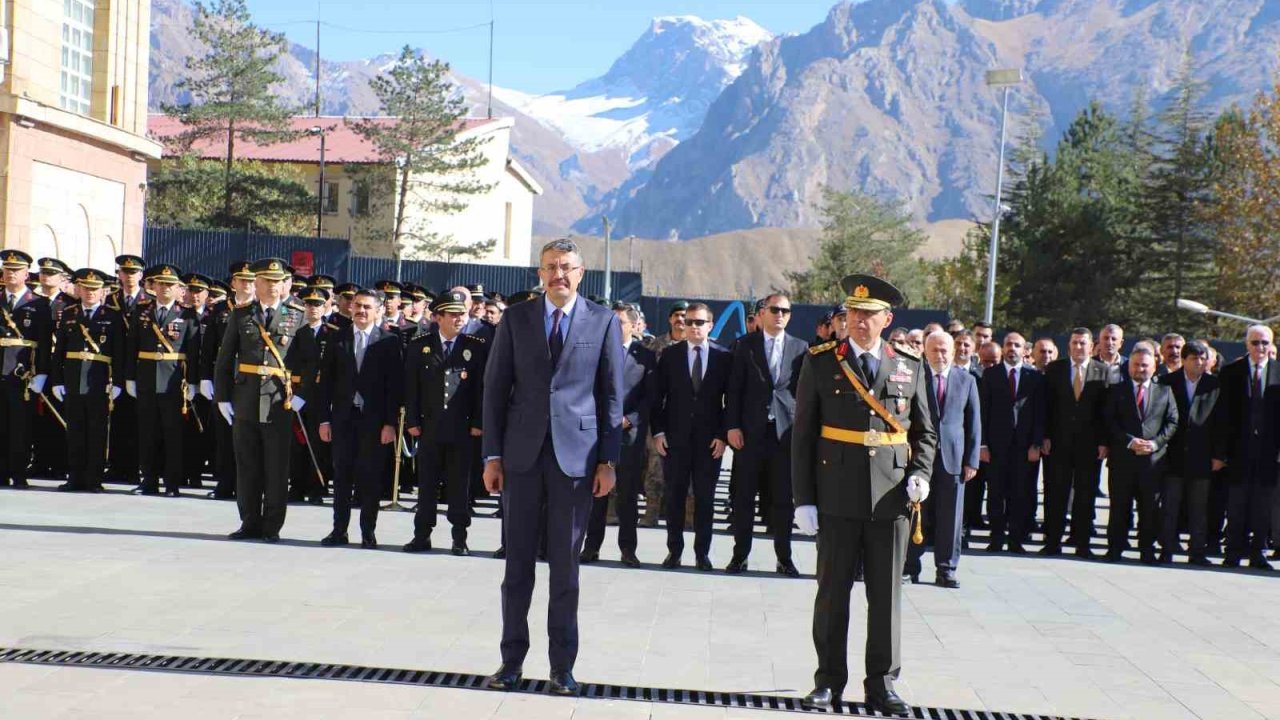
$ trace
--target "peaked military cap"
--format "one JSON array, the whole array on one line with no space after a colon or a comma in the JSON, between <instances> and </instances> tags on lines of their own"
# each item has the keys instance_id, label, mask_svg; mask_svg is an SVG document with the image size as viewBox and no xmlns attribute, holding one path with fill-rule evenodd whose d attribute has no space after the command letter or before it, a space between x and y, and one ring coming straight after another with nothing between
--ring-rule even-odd
<instances>
[{"instance_id":1,"label":"peaked military cap","mask_svg":"<svg viewBox=\"0 0 1280 720\"><path fill-rule=\"evenodd\" d=\"M247 261L238 261L231 264L228 271L228 277L231 279L243 279L252 280L255 276L251 264Z\"/></svg>"},{"instance_id":2,"label":"peaked military cap","mask_svg":"<svg viewBox=\"0 0 1280 720\"><path fill-rule=\"evenodd\" d=\"M317 274L310 277L307 282L309 288L318 288L330 291L335 289L336 280L330 276L321 274Z\"/></svg>"},{"instance_id":3,"label":"peaked military cap","mask_svg":"<svg viewBox=\"0 0 1280 720\"><path fill-rule=\"evenodd\" d=\"M148 268L144 274L145 280L163 283L174 284L180 282L181 277L181 273L175 266L168 264L159 264Z\"/></svg>"},{"instance_id":4,"label":"peaked military cap","mask_svg":"<svg viewBox=\"0 0 1280 720\"><path fill-rule=\"evenodd\" d=\"M139 272L143 271L145 267L145 263L141 257L134 255L124 254L119 256L115 260L116 266L118 271L135 272Z\"/></svg>"},{"instance_id":5,"label":"peaked military cap","mask_svg":"<svg viewBox=\"0 0 1280 720\"><path fill-rule=\"evenodd\" d=\"M308 289L309 285L308 277L295 274L292 277L292 287L296 290Z\"/></svg>"},{"instance_id":6,"label":"peaked military cap","mask_svg":"<svg viewBox=\"0 0 1280 720\"><path fill-rule=\"evenodd\" d=\"M215 298L219 297L224 298L229 296L231 292L231 288L225 282L219 281L213 281L209 287L210 295Z\"/></svg>"},{"instance_id":7,"label":"peaked military cap","mask_svg":"<svg viewBox=\"0 0 1280 720\"><path fill-rule=\"evenodd\" d=\"M507 302L509 306L514 305L541 297L541 293L533 290L527 290L514 293L508 297Z\"/></svg>"},{"instance_id":8,"label":"peaked military cap","mask_svg":"<svg viewBox=\"0 0 1280 720\"><path fill-rule=\"evenodd\" d=\"M380 280L375 284L375 288L386 296L393 297L397 297L401 295L403 291L403 286L397 282L389 280Z\"/></svg>"},{"instance_id":9,"label":"peaked military cap","mask_svg":"<svg viewBox=\"0 0 1280 720\"><path fill-rule=\"evenodd\" d=\"M330 297L330 293L326 290L321 288L311 287L304 291L300 298L303 302L309 305L321 305L327 302Z\"/></svg>"},{"instance_id":10,"label":"peaked military cap","mask_svg":"<svg viewBox=\"0 0 1280 720\"><path fill-rule=\"evenodd\" d=\"M28 269L32 262L31 256L24 252L16 250L4 250L0 255L0 261L2 261L3 269Z\"/></svg>"},{"instance_id":11,"label":"peaked military cap","mask_svg":"<svg viewBox=\"0 0 1280 720\"><path fill-rule=\"evenodd\" d=\"M466 303L468 298L467 294L459 290L449 290L438 296L432 304L430 309L434 313L448 312L461 313L466 312Z\"/></svg>"},{"instance_id":12,"label":"peaked military cap","mask_svg":"<svg viewBox=\"0 0 1280 720\"><path fill-rule=\"evenodd\" d=\"M212 288L212 280L206 276L198 273L190 273L182 277L182 282L190 289L194 291L209 290Z\"/></svg>"},{"instance_id":13,"label":"peaked military cap","mask_svg":"<svg viewBox=\"0 0 1280 720\"><path fill-rule=\"evenodd\" d=\"M347 282L339 285L334 288L336 294L349 298L354 296L361 288L355 283Z\"/></svg>"},{"instance_id":14,"label":"peaked military cap","mask_svg":"<svg viewBox=\"0 0 1280 720\"><path fill-rule=\"evenodd\" d=\"M689 305L688 301L682 300L671 303L668 309L668 317L678 312L682 312L687 311Z\"/></svg>"},{"instance_id":15,"label":"peaked military cap","mask_svg":"<svg viewBox=\"0 0 1280 720\"><path fill-rule=\"evenodd\" d=\"M101 271L91 268L83 268L76 271L73 276L76 284L91 290L101 289L107 283L109 276Z\"/></svg>"},{"instance_id":16,"label":"peaked military cap","mask_svg":"<svg viewBox=\"0 0 1280 720\"><path fill-rule=\"evenodd\" d=\"M484 289L482 284L474 284L467 286L469 292L472 299L484 299Z\"/></svg>"},{"instance_id":17,"label":"peaked military cap","mask_svg":"<svg viewBox=\"0 0 1280 720\"><path fill-rule=\"evenodd\" d=\"M61 273L69 275L73 273L72 269L64 262L56 258L47 257L37 260L41 273L54 274Z\"/></svg>"},{"instance_id":18,"label":"peaked military cap","mask_svg":"<svg viewBox=\"0 0 1280 720\"><path fill-rule=\"evenodd\" d=\"M905 297L898 288L886 281L872 275L856 274L847 276L841 282L841 286L846 295L844 303L845 309L856 309L872 311L884 310L904 305Z\"/></svg>"},{"instance_id":19,"label":"peaked military cap","mask_svg":"<svg viewBox=\"0 0 1280 720\"><path fill-rule=\"evenodd\" d=\"M250 267L256 279L261 278L273 281L281 281L291 276L286 263L282 260L278 258L265 258L254 262Z\"/></svg>"}]
</instances>

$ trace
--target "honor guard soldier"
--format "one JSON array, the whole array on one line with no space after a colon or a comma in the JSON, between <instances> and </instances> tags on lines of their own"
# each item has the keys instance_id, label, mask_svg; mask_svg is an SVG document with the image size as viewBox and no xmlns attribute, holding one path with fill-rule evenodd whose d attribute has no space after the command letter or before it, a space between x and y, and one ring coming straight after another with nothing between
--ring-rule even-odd
<instances>
[{"instance_id":1,"label":"honor guard soldier","mask_svg":"<svg viewBox=\"0 0 1280 720\"><path fill-rule=\"evenodd\" d=\"M430 328L430 322L426 319L427 311L427 290L415 284L405 284L403 294L402 313L405 320L401 333L402 339L406 345L412 341L421 334L427 332Z\"/></svg>"},{"instance_id":2,"label":"honor guard soldier","mask_svg":"<svg viewBox=\"0 0 1280 720\"><path fill-rule=\"evenodd\" d=\"M382 329L398 332L406 322L401 310L403 290L403 284L390 280L380 280L374 286L383 296L384 315L382 321Z\"/></svg>"},{"instance_id":3,"label":"honor guard soldier","mask_svg":"<svg viewBox=\"0 0 1280 720\"><path fill-rule=\"evenodd\" d=\"M354 298L356 293L360 288L357 284L348 282L335 286L334 291L334 310L325 319L341 329L351 324L350 304Z\"/></svg>"},{"instance_id":4,"label":"honor guard soldier","mask_svg":"<svg viewBox=\"0 0 1280 720\"><path fill-rule=\"evenodd\" d=\"M306 406L302 393L307 389L293 373L314 365L314 344L293 342L304 323L303 313L294 307L287 295L286 282L290 275L283 260L271 257L252 264L254 300L232 308L216 361L214 377L214 399L223 418L232 425L232 438L236 449L237 499L242 526L228 536L232 539L260 538L266 542L278 542L287 507L290 445L294 413Z\"/></svg>"},{"instance_id":5,"label":"honor guard soldier","mask_svg":"<svg viewBox=\"0 0 1280 720\"><path fill-rule=\"evenodd\" d=\"M32 259L25 253L14 250L4 250L0 255L4 285L0 297L0 434L5 440L0 452L0 486L27 487L28 459L31 452L34 397L43 392L49 371L51 340L53 324L49 300L31 291L26 284Z\"/></svg>"},{"instance_id":6,"label":"honor guard soldier","mask_svg":"<svg viewBox=\"0 0 1280 720\"><path fill-rule=\"evenodd\" d=\"M405 358L405 429L419 442L417 472L419 501L415 517L413 540L404 546L405 553L431 550L430 536L437 519L436 505L440 486L444 484L448 519L452 527L452 554L468 556L467 531L471 521L471 469L474 453L475 438L481 437L482 387L486 350L485 341L460 333L467 322L465 296L458 291L448 291L438 297L430 308L438 320L436 329L421 335L407 347Z\"/></svg>"},{"instance_id":7,"label":"honor guard soldier","mask_svg":"<svg viewBox=\"0 0 1280 720\"><path fill-rule=\"evenodd\" d=\"M310 407L299 413L299 420L302 424L304 444L294 444L291 478L293 482L290 493L290 501L304 501L318 505L323 503L323 498L327 493L326 483L333 477L331 444L319 441L319 425L316 406L313 402ZM314 356L318 362L323 362L328 346L339 331L338 326L324 321L324 312L329 307L330 293L313 277L309 289L301 295L305 308L305 326L299 331L297 342L309 342L315 346Z\"/></svg>"},{"instance_id":8,"label":"honor guard soldier","mask_svg":"<svg viewBox=\"0 0 1280 720\"><path fill-rule=\"evenodd\" d=\"M227 299L213 311L207 321L204 333L205 340L201 345L200 393L212 403L214 399L216 359L226 332L232 311L239 305L246 305L253 301L254 276L249 261L238 261L231 264L228 270L229 283ZM214 471L215 481L214 499L230 499L236 496L236 477L235 445L230 424L219 420L212 422L214 442L217 448Z\"/></svg>"},{"instance_id":9,"label":"honor guard soldier","mask_svg":"<svg viewBox=\"0 0 1280 720\"><path fill-rule=\"evenodd\" d=\"M139 457L142 480L140 490L145 495L160 495L159 476L164 475L165 494L177 497L186 481L184 462L184 430L199 379L198 370L200 321L194 310L183 306L176 300L181 273L173 265L161 264L148 269L144 276L156 293L154 300L140 301L135 307L130 320L125 360L126 393L137 401L137 416L139 435Z\"/></svg>"},{"instance_id":10,"label":"honor guard soldier","mask_svg":"<svg viewBox=\"0 0 1280 720\"><path fill-rule=\"evenodd\" d=\"M62 421L61 406L48 393L34 397L35 409L33 426L34 462L31 472L53 478L64 478L66 473L66 430ZM71 283L72 269L57 258L46 257L38 259L40 288L36 292L49 300L53 327L51 335L55 336L63 313L67 307L78 305L79 301L74 294L74 287ZM50 357L53 351L51 339Z\"/></svg>"},{"instance_id":11,"label":"honor guard soldier","mask_svg":"<svg viewBox=\"0 0 1280 720\"><path fill-rule=\"evenodd\" d=\"M892 321L892 308L905 302L901 293L892 284L870 275L852 275L843 280L849 339L829 342L811 348L803 363L798 382L793 433L792 477L797 521L802 533L817 534L817 595L814 608L813 635L818 661L814 690L801 700L805 708L831 709L839 706L848 678L847 653L850 595L859 558L863 561L868 600L864 690L868 709L903 716L911 709L893 690L900 671L900 590L910 531L909 507L925 499L936 446L920 358L889 346L880 336Z\"/></svg>"},{"instance_id":12,"label":"honor guard soldier","mask_svg":"<svg viewBox=\"0 0 1280 720\"><path fill-rule=\"evenodd\" d=\"M123 315L105 304L107 274L91 268L82 268L73 275L80 294L81 304L67 309L58 330L50 376L53 396L64 403L64 417L67 423L68 482L57 488L62 491L101 491L114 403L121 396L125 372L126 333Z\"/></svg>"},{"instance_id":13,"label":"honor guard soldier","mask_svg":"<svg viewBox=\"0 0 1280 720\"><path fill-rule=\"evenodd\" d=\"M202 477L206 468L212 469L216 458L212 427L214 419L212 404L208 398L197 392L202 374L202 355L188 352L187 361L193 373L188 380L192 393L189 412L184 422L184 468L186 476L186 486L193 488L203 488ZM206 340L207 322L215 307L211 304L213 281L205 275L193 273L182 276L182 282L186 289L183 304L193 311L198 327L198 341L201 347Z\"/></svg>"},{"instance_id":14,"label":"honor guard soldier","mask_svg":"<svg viewBox=\"0 0 1280 720\"><path fill-rule=\"evenodd\" d=\"M110 450L110 462L109 475L112 480L132 484L137 482L139 465L138 460L137 407L135 399L128 397L122 397L115 403L112 415L111 433L108 439ZM140 256L126 254L116 257L116 279L119 287L111 291L106 300L107 307L120 313L127 334L130 328L132 313L139 303L144 303L151 298L142 284L145 263ZM123 384L123 378L117 378L117 382Z\"/></svg>"}]
</instances>

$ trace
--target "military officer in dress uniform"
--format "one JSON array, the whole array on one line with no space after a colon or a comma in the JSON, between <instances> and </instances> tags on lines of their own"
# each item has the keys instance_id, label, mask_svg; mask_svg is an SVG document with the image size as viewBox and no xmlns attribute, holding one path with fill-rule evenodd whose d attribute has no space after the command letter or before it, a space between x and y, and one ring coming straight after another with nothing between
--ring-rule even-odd
<instances>
[{"instance_id":1,"label":"military officer in dress uniform","mask_svg":"<svg viewBox=\"0 0 1280 720\"><path fill-rule=\"evenodd\" d=\"M319 419L314 405L297 414L305 432L303 445L295 442L293 449L290 501L306 501L311 504L323 504L323 498L328 492L326 483L333 478L331 444L319 441ZM324 321L324 311L329 307L330 295L316 276L312 278L309 289L300 296L305 308L305 326L298 332L298 342L309 342L315 346L314 356L319 363L325 356L328 346L339 330L338 326ZM308 382L319 382L318 374Z\"/></svg>"},{"instance_id":2,"label":"military officer in dress uniform","mask_svg":"<svg viewBox=\"0 0 1280 720\"><path fill-rule=\"evenodd\" d=\"M182 273L170 264L159 264L148 269L144 276L156 293L154 300L144 299L136 305L130 320L125 359L126 392L137 401L137 415L139 435L139 459L142 478L140 492L147 495L159 495L159 476L164 475L166 495L177 497L187 480L184 459L186 417L193 411L191 405L199 380L198 368L200 321L194 310L183 306L176 299Z\"/></svg>"},{"instance_id":3,"label":"military officer in dress uniform","mask_svg":"<svg viewBox=\"0 0 1280 720\"><path fill-rule=\"evenodd\" d=\"M375 289L383 294L383 306L382 329L398 332L406 323L402 310L403 292L404 288L401 283L389 280L380 280L375 285Z\"/></svg>"},{"instance_id":4,"label":"military officer in dress uniform","mask_svg":"<svg viewBox=\"0 0 1280 720\"><path fill-rule=\"evenodd\" d=\"M356 293L361 287L355 283L347 282L334 287L334 310L326 317L326 321L335 324L341 329L351 324L350 304L354 298Z\"/></svg>"},{"instance_id":5,"label":"military officer in dress uniform","mask_svg":"<svg viewBox=\"0 0 1280 720\"><path fill-rule=\"evenodd\" d=\"M138 459L137 408L134 398L125 396L118 399L113 408L109 441L110 451L110 462L109 475L111 480L132 484L137 482L139 466ZM129 332L132 314L136 306L150 298L142 283L145 264L141 257L125 253L115 259L118 288L111 291L106 300L107 307L119 313L125 326L125 333ZM117 382L123 384L123 378L117 378Z\"/></svg>"},{"instance_id":6,"label":"military officer in dress uniform","mask_svg":"<svg viewBox=\"0 0 1280 720\"><path fill-rule=\"evenodd\" d=\"M304 324L303 313L287 298L287 264L279 258L267 258L253 263L254 300L232 308L215 364L215 401L222 416L231 426L236 453L237 477L236 494L242 526L228 536L232 539L260 538L269 543L278 542L287 507L289 460L293 415L304 408L307 385L293 373L314 365L314 344L293 342Z\"/></svg>"},{"instance_id":7,"label":"military officer in dress uniform","mask_svg":"<svg viewBox=\"0 0 1280 720\"><path fill-rule=\"evenodd\" d=\"M67 432L68 482L57 488L62 491L101 491L113 405L123 391L126 334L123 315L105 304L107 274L91 268L82 268L74 274L81 303L67 309L58 330L50 376L53 396L64 403Z\"/></svg>"},{"instance_id":8,"label":"military officer in dress uniform","mask_svg":"<svg viewBox=\"0 0 1280 720\"><path fill-rule=\"evenodd\" d=\"M53 322L49 300L31 291L26 285L32 258L24 252L5 249L0 255L4 287L0 291L0 434L5 440L0 449L0 486L27 487L29 461L31 456L34 397L43 391L48 376Z\"/></svg>"},{"instance_id":9,"label":"military officer in dress uniform","mask_svg":"<svg viewBox=\"0 0 1280 720\"><path fill-rule=\"evenodd\" d=\"M200 393L212 403L214 399L214 382L216 361L232 311L238 306L250 304L253 299L254 274L248 261L237 261L230 265L228 272L230 295L210 313L204 332L205 341L201 343ZM218 418L211 422L214 442L217 449L214 471L215 483L213 497L217 499L230 499L235 497L237 484L235 452L231 425Z\"/></svg>"},{"instance_id":10,"label":"military officer in dress uniform","mask_svg":"<svg viewBox=\"0 0 1280 720\"><path fill-rule=\"evenodd\" d=\"M405 429L419 442L417 475L419 501L416 513L414 539L403 548L406 553L431 550L430 535L436 524L436 500L441 484L445 487L448 519L452 527L452 554L468 556L467 531L471 521L470 467L473 461L474 438L481 438L482 383L486 353L485 341L461 333L467 319L464 294L449 290L437 297L431 308L437 319L436 331L421 334L408 348L405 357Z\"/></svg>"},{"instance_id":11,"label":"military officer in dress uniform","mask_svg":"<svg viewBox=\"0 0 1280 720\"><path fill-rule=\"evenodd\" d=\"M34 458L32 473L54 478L64 478L66 473L66 430L61 421L62 405L46 393L34 397L35 409L32 428L33 432ZM72 268L56 258L47 257L38 259L39 271L39 287L35 292L50 300L50 311L53 323L50 345L50 357L53 351L52 342L65 309L79 303L71 283Z\"/></svg>"},{"instance_id":12,"label":"military officer in dress uniform","mask_svg":"<svg viewBox=\"0 0 1280 720\"><path fill-rule=\"evenodd\" d=\"M188 353L187 361L193 373L188 379L192 394L189 411L184 424L184 468L187 488L203 488L202 477L206 468L212 469L216 459L213 428L214 415L211 401L198 392L202 371L203 349L197 354ZM188 273L181 278L186 290L182 305L192 310L198 325L197 339L202 348L205 341L209 318L215 307L211 303L213 280L199 273Z\"/></svg>"},{"instance_id":13,"label":"military officer in dress uniform","mask_svg":"<svg viewBox=\"0 0 1280 720\"><path fill-rule=\"evenodd\" d=\"M900 669L900 591L909 534L909 505L925 499L937 441L929 412L920 358L882 342L881 333L892 323L892 308L905 302L901 292L890 283L870 275L852 275L843 279L849 336L845 342L832 341L811 348L803 363L796 392L792 469L796 516L801 532L817 535L817 593L812 633L818 658L814 689L801 701L805 707L827 709L838 707L848 679L847 652L850 594L859 557L863 560L868 600L864 690L868 709L895 715L907 714L911 708L893 691Z\"/></svg>"}]
</instances>

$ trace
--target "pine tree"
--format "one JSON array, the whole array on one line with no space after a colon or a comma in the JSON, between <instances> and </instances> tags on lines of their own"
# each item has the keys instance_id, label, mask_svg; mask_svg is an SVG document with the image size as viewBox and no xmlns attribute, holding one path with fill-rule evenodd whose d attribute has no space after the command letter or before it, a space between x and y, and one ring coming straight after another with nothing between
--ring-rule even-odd
<instances>
[{"instance_id":1,"label":"pine tree","mask_svg":"<svg viewBox=\"0 0 1280 720\"><path fill-rule=\"evenodd\" d=\"M205 55L186 58L186 74L176 88L189 94L191 100L181 105L165 105L164 112L180 120L186 129L172 141L180 150L189 150L195 142L213 140L226 143L222 164L221 210L210 220L222 226L240 226L262 221L260 217L240 217L234 210L238 204L258 207L256 212L294 214L306 209L293 203L307 188L278 188L282 202L272 202L266 197L249 197L239 204L236 196L253 192L268 179L257 175L237 176L236 141L267 145L297 137L288 127L295 110L282 103L274 88L285 79L272 68L286 51L285 36L253 26L245 0L213 0L209 3L197 2L192 34L195 40L208 49Z\"/></svg>"},{"instance_id":2,"label":"pine tree","mask_svg":"<svg viewBox=\"0 0 1280 720\"><path fill-rule=\"evenodd\" d=\"M459 244L452 236L431 230L431 216L459 212L468 206L467 198L487 191L492 187L478 180L475 171L487 164L480 139L458 137L469 106L458 88L449 79L450 65L439 60L429 61L406 46L395 64L370 83L384 115L396 118L395 122L382 122L372 118L354 122L353 129L375 147L380 156L395 162L395 173L368 176L373 197L394 202L392 240L394 256L399 260L408 249L412 257L451 259L482 256L495 246L496 238L469 244ZM420 212L411 212L411 202Z\"/></svg>"}]
</instances>

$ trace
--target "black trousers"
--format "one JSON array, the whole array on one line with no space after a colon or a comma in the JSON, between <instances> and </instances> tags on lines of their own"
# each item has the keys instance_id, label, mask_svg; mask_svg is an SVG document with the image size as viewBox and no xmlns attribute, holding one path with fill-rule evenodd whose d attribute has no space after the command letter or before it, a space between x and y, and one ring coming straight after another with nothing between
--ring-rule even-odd
<instances>
[{"instance_id":1,"label":"black trousers","mask_svg":"<svg viewBox=\"0 0 1280 720\"><path fill-rule=\"evenodd\" d=\"M347 533L350 520L353 491L358 495L360 512L359 523L362 536L370 536L375 533L381 495L381 479L386 447L380 441L381 425L364 422L363 412L352 408L351 420L332 423L332 454L334 463L333 496L334 530L342 535Z\"/></svg>"},{"instance_id":2,"label":"black trousers","mask_svg":"<svg viewBox=\"0 0 1280 720\"><path fill-rule=\"evenodd\" d=\"M123 392L113 403L110 431L108 441L110 445L110 473L114 481L132 483L137 482L139 471L138 442L139 438L137 401Z\"/></svg>"},{"instance_id":3,"label":"black trousers","mask_svg":"<svg viewBox=\"0 0 1280 720\"><path fill-rule=\"evenodd\" d=\"M1206 516L1206 552L1220 552L1223 543L1230 484L1229 475L1226 469L1211 473Z\"/></svg>"},{"instance_id":4,"label":"black trousers","mask_svg":"<svg viewBox=\"0 0 1280 720\"><path fill-rule=\"evenodd\" d=\"M986 497L987 485L986 477L989 473L989 464L979 464L979 470L974 479L967 483L964 507L964 524L966 531L981 524L983 502Z\"/></svg>"},{"instance_id":5,"label":"black trousers","mask_svg":"<svg viewBox=\"0 0 1280 720\"><path fill-rule=\"evenodd\" d=\"M215 495L219 497L232 497L237 491L238 462L233 427L227 423L215 404L212 423L212 428L207 427L206 432L212 431L215 445L217 449L214 461Z\"/></svg>"},{"instance_id":6,"label":"black trousers","mask_svg":"<svg viewBox=\"0 0 1280 720\"><path fill-rule=\"evenodd\" d=\"M214 440L214 422L224 422L219 414L215 419L216 412L211 402L198 393L189 404L189 413L184 419L184 429L183 438L185 483L188 487L199 488L203 485L202 479L206 472L212 472L213 463L216 457L216 444Z\"/></svg>"},{"instance_id":7,"label":"black trousers","mask_svg":"<svg viewBox=\"0 0 1280 720\"><path fill-rule=\"evenodd\" d=\"M1046 546L1061 547L1066 529L1067 511L1070 504L1071 519L1070 538L1077 547L1087 547L1093 533L1098 476L1100 470L1096 446L1055 449L1045 462L1045 498L1044 541Z\"/></svg>"},{"instance_id":8,"label":"black trousers","mask_svg":"<svg viewBox=\"0 0 1280 720\"><path fill-rule=\"evenodd\" d=\"M287 509L288 481L291 434L291 419L287 417L275 422L260 423L255 419L236 419L231 431L236 449L236 494L242 529L267 534L278 534L284 523Z\"/></svg>"},{"instance_id":9,"label":"black trousers","mask_svg":"<svg viewBox=\"0 0 1280 720\"><path fill-rule=\"evenodd\" d=\"M333 477L332 444L322 442L319 437L319 424L315 418L315 414L305 409L300 413L302 426L307 431L300 444L295 437L294 446L292 480L290 500L317 500L324 497L328 491L327 484ZM320 474L316 475L318 465Z\"/></svg>"},{"instance_id":10,"label":"black trousers","mask_svg":"<svg viewBox=\"0 0 1280 720\"><path fill-rule=\"evenodd\" d=\"M106 457L108 434L109 400L105 390L87 395L66 394L64 405L64 417L68 424L67 443L68 480L73 488L80 490L101 489Z\"/></svg>"},{"instance_id":11,"label":"black trousers","mask_svg":"<svg viewBox=\"0 0 1280 720\"><path fill-rule=\"evenodd\" d=\"M420 438L417 455L417 475L418 503L414 518L414 538L424 540L429 538L437 523L437 510L440 487L444 487L445 501L447 506L446 517L452 527L452 538L455 543L465 543L471 521L471 462L474 444L468 437L459 442L435 442Z\"/></svg>"},{"instance_id":12,"label":"black trousers","mask_svg":"<svg viewBox=\"0 0 1280 720\"><path fill-rule=\"evenodd\" d=\"M712 538L713 507L715 486L721 467L721 459L712 457L709 437L706 442L695 440L692 447L673 448L669 445L663 465L665 518L667 526L667 545L669 552L678 555L684 551L685 504L691 487L694 499L694 548L696 556L701 557L709 554ZM748 513L749 520L753 513Z\"/></svg>"},{"instance_id":13,"label":"black trousers","mask_svg":"<svg viewBox=\"0 0 1280 720\"><path fill-rule=\"evenodd\" d=\"M163 474L165 489L176 490L185 485L184 450L185 419L182 414L183 398L180 392L163 394L140 394L135 403L138 433L138 456L143 488L158 489L159 479Z\"/></svg>"},{"instance_id":14,"label":"black trousers","mask_svg":"<svg viewBox=\"0 0 1280 720\"><path fill-rule=\"evenodd\" d=\"M593 477L569 477L561 471L549 435L544 441L536 465L525 472L506 471L502 499L504 509L506 557L504 577L501 588L503 622L501 652L503 664L521 667L529 649L528 617L535 581L536 560L545 516L546 549L549 568L549 595L547 624L550 668L553 673L572 670L578 653L579 558L592 502Z\"/></svg>"},{"instance_id":15,"label":"black trousers","mask_svg":"<svg viewBox=\"0 0 1280 720\"><path fill-rule=\"evenodd\" d=\"M1189 539L1188 553L1190 557L1204 557L1207 532L1208 504L1210 481L1208 477L1185 477L1169 474L1164 478L1163 485L1161 537L1160 541L1162 552L1171 554L1179 541L1178 520L1185 505Z\"/></svg>"},{"instance_id":16,"label":"black trousers","mask_svg":"<svg viewBox=\"0 0 1280 720\"><path fill-rule=\"evenodd\" d=\"M616 469L615 503L618 525L618 544L620 552L635 554L637 547L637 501L641 488L645 462L645 441L642 435L632 445L622 445L620 460ZM598 553L603 544L606 528L609 496L594 498L584 547L584 551Z\"/></svg>"},{"instance_id":17,"label":"black trousers","mask_svg":"<svg viewBox=\"0 0 1280 720\"><path fill-rule=\"evenodd\" d=\"M28 476L32 446L33 402L23 397L26 384L21 378L6 376L0 379L0 437L5 438L0 454L0 484L8 485L10 480L17 484L26 483Z\"/></svg>"},{"instance_id":18,"label":"black trousers","mask_svg":"<svg viewBox=\"0 0 1280 720\"><path fill-rule=\"evenodd\" d=\"M1140 553L1154 553L1154 544L1158 536L1160 519L1157 495L1162 478L1157 472L1140 473L1118 472L1112 467L1109 476L1110 514L1107 531L1108 552L1119 553L1130 548L1128 536L1133 524L1133 509L1136 501L1138 515L1138 542Z\"/></svg>"},{"instance_id":19,"label":"black trousers","mask_svg":"<svg viewBox=\"0 0 1280 720\"><path fill-rule=\"evenodd\" d=\"M54 399L46 386L45 396L41 398L33 398L34 408L32 441L34 445L35 466L52 478L64 478L67 470L67 431L58 421L53 413L53 407L65 418L63 403Z\"/></svg>"},{"instance_id":20,"label":"black trousers","mask_svg":"<svg viewBox=\"0 0 1280 720\"><path fill-rule=\"evenodd\" d=\"M1275 479L1254 476L1233 479L1229 484L1227 508L1226 545L1224 553L1227 558L1244 558L1264 551L1270 534L1271 508Z\"/></svg>"},{"instance_id":21,"label":"black trousers","mask_svg":"<svg viewBox=\"0 0 1280 720\"><path fill-rule=\"evenodd\" d=\"M966 487L960 476L947 473L937 461L930 482L931 493L922 504L922 529L925 541L921 544L909 544L904 571L915 576L921 572L921 559L927 546L933 546L935 568L941 572L954 572L958 567L961 551L962 520Z\"/></svg>"},{"instance_id":22,"label":"black trousers","mask_svg":"<svg viewBox=\"0 0 1280 720\"><path fill-rule=\"evenodd\" d=\"M763 436L750 438L734 459L739 475L732 490L733 530L735 542L733 557L745 560L751 553L754 527L756 494L760 493L761 503L772 502L772 509L766 515L772 522L774 549L779 562L790 561L794 508L791 491L791 432L789 428L780 440L777 436L774 424L769 422L767 431Z\"/></svg>"},{"instance_id":23,"label":"black trousers","mask_svg":"<svg viewBox=\"0 0 1280 720\"><path fill-rule=\"evenodd\" d=\"M864 688L891 689L900 672L900 607L901 579L907 550L909 523L906 517L884 520L860 520L820 514L817 541L817 590L813 619L813 638L818 661L814 685L842 693L848 681L847 646L850 615L850 598L858 560L862 559L868 606Z\"/></svg>"},{"instance_id":24,"label":"black trousers","mask_svg":"<svg viewBox=\"0 0 1280 720\"><path fill-rule=\"evenodd\" d=\"M1030 531L1028 517L1033 516L1036 497L1035 488L1036 478L1034 474L1036 465L1025 460L1026 449L1010 449L1000 461L990 463L987 467L988 512L992 543L1003 543L1007 539L1011 543L1022 544L1028 542Z\"/></svg>"}]
</instances>

